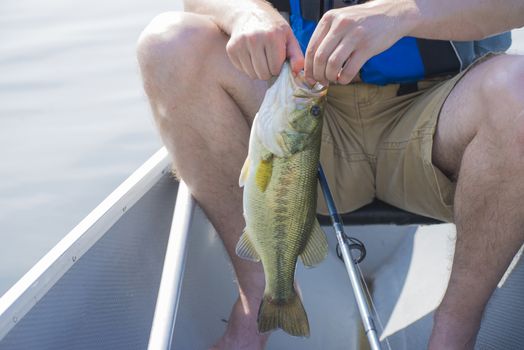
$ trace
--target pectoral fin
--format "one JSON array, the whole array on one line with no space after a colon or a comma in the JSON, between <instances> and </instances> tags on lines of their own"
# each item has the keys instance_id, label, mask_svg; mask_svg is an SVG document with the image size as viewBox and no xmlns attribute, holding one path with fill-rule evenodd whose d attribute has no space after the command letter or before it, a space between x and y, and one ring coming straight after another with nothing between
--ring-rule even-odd
<instances>
[{"instance_id":1,"label":"pectoral fin","mask_svg":"<svg viewBox=\"0 0 524 350\"><path fill-rule=\"evenodd\" d=\"M300 256L303 263L306 267L312 267L323 261L326 256L328 252L328 246L325 234L322 230L317 220L315 218L311 233L308 240L304 250Z\"/></svg>"},{"instance_id":2,"label":"pectoral fin","mask_svg":"<svg viewBox=\"0 0 524 350\"><path fill-rule=\"evenodd\" d=\"M236 254L240 257L244 259L256 262L260 261L260 257L255 249L246 232L244 231L239 240L239 241L236 246Z\"/></svg>"},{"instance_id":3,"label":"pectoral fin","mask_svg":"<svg viewBox=\"0 0 524 350\"><path fill-rule=\"evenodd\" d=\"M257 186L261 192L265 192L266 189L270 181L272 173L273 167L273 159L272 155L267 157L262 158L257 168L255 179Z\"/></svg>"},{"instance_id":4,"label":"pectoral fin","mask_svg":"<svg viewBox=\"0 0 524 350\"><path fill-rule=\"evenodd\" d=\"M249 157L247 157L242 167L239 179L239 186L242 187L244 186L247 180L249 171L249 166L250 160L249 162Z\"/></svg>"}]
</instances>

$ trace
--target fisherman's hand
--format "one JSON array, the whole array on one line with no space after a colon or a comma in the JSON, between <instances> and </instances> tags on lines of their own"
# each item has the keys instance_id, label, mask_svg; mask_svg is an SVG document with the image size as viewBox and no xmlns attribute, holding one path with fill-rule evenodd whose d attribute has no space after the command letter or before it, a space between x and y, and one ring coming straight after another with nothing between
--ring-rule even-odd
<instances>
[{"instance_id":1,"label":"fisherman's hand","mask_svg":"<svg viewBox=\"0 0 524 350\"><path fill-rule=\"evenodd\" d=\"M303 69L304 59L301 49L289 25L276 10L272 9L267 11L252 12L237 19L232 27L230 39L226 47L227 53L230 59L236 68L244 72L253 79L267 80L274 76L278 75L286 58L290 60L291 68L295 74Z\"/></svg>"},{"instance_id":2,"label":"fisherman's hand","mask_svg":"<svg viewBox=\"0 0 524 350\"><path fill-rule=\"evenodd\" d=\"M308 82L313 83L317 81L325 85L329 81L341 84L347 84L353 80L365 62L374 56L386 50L402 37L409 33L413 24L409 19L413 9L402 1L374 0L363 4L331 10L325 13L312 36L306 52L305 65L305 74Z\"/></svg>"}]
</instances>

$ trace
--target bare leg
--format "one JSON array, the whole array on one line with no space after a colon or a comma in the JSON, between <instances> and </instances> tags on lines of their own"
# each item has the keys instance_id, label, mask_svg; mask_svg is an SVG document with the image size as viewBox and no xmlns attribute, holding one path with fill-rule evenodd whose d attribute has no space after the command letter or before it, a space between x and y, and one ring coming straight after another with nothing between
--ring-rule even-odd
<instances>
[{"instance_id":1,"label":"bare leg","mask_svg":"<svg viewBox=\"0 0 524 350\"><path fill-rule=\"evenodd\" d=\"M461 80L447 100L441 113L433 151L433 159L438 167L458 179L455 200L455 219L457 227L457 241L451 276L445 296L436 312L433 332L430 341L430 349L473 349L484 309L492 293L512 259L524 241L524 57L514 56L498 56L478 65Z\"/></svg>"},{"instance_id":2,"label":"bare leg","mask_svg":"<svg viewBox=\"0 0 524 350\"><path fill-rule=\"evenodd\" d=\"M225 335L215 345L215 349L262 349L268 337L259 335L256 328L256 319L264 284L262 265L240 260L235 253L235 246L245 224L242 215L242 193L238 183L239 173L246 155L251 121L259 107L267 87L266 82L252 80L234 68L227 57L225 49L227 38L208 17L185 13L172 13L161 14L145 29L139 41L138 56L146 92L149 98L162 139L173 159L176 172L188 185L194 197L206 213L222 239L233 264L238 280L240 296L233 308Z\"/></svg>"}]
</instances>

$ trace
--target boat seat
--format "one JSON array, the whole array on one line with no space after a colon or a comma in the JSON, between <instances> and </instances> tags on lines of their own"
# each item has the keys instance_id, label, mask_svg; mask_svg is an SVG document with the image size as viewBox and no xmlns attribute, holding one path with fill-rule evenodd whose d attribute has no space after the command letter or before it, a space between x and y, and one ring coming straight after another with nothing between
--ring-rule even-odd
<instances>
[{"instance_id":1,"label":"boat seat","mask_svg":"<svg viewBox=\"0 0 524 350\"><path fill-rule=\"evenodd\" d=\"M342 219L345 225L349 225L353 226L358 225L414 225L427 224L425 225L444 223L436 219L415 214L398 208L376 199L373 202L352 212L341 214ZM322 215L318 215L318 218L321 225L331 225L331 221L329 216Z\"/></svg>"}]
</instances>

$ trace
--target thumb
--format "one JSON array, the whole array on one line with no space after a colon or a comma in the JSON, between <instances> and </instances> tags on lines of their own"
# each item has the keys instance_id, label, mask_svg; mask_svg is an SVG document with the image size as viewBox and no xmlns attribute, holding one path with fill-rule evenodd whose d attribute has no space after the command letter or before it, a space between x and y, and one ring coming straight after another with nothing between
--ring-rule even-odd
<instances>
[{"instance_id":1,"label":"thumb","mask_svg":"<svg viewBox=\"0 0 524 350\"><path fill-rule=\"evenodd\" d=\"M301 49L299 44L292 31L289 31L287 39L286 48L286 57L289 59L292 71L294 74L298 74L304 67L304 56Z\"/></svg>"}]
</instances>

